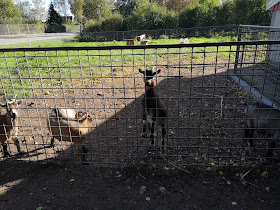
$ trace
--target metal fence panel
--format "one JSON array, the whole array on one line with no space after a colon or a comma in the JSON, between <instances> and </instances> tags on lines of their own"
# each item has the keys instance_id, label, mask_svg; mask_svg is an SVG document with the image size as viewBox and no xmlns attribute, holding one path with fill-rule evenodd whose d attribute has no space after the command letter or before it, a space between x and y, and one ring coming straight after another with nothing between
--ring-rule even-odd
<instances>
[{"instance_id":1,"label":"metal fence panel","mask_svg":"<svg viewBox=\"0 0 280 210\"><path fill-rule=\"evenodd\" d=\"M255 146L254 150L248 146L247 142L243 137L246 118L240 105L240 101L251 103L257 100L254 96L240 87L241 80L237 80L238 84L229 78L247 74L250 67L249 76L253 78L271 70L269 63L265 61L267 51L272 44L280 44L279 40L258 42L207 43L201 44L141 46L74 47L10 49L0 49L0 78L1 94L10 97L17 95L17 100L23 101L19 109L18 139L25 155L18 155L15 145L9 143L8 148L12 155L11 159L27 161L66 161L81 162L79 152L69 142L56 139L54 148L50 146L51 136L47 128L51 108L66 107L79 111L85 111L93 118L93 122L88 124L89 132L86 136L87 141L85 145L90 151L85 156L90 164L106 166L124 166L138 164L148 164L176 166L189 165L201 167L224 166L252 166L263 165L264 155L271 139L264 135L256 135L255 140ZM166 145L165 150L160 147L161 134L157 130L156 145L150 146L150 138L141 138L142 126L142 112L141 101L144 96L145 88L143 77L138 70L154 66L161 71L155 78L157 84L155 90L166 106L168 113L166 123L167 128ZM240 46L246 57L236 67L236 46ZM276 148L274 157L270 158L272 165L276 165L280 150ZM251 89L255 85L249 85L245 87ZM273 77L278 76L278 70ZM4 108L1 113L5 113Z\"/></svg>"},{"instance_id":2,"label":"metal fence panel","mask_svg":"<svg viewBox=\"0 0 280 210\"><path fill-rule=\"evenodd\" d=\"M27 34L36 34L44 32L44 30L43 25L31 24L0 24L0 35L10 35Z\"/></svg>"},{"instance_id":3,"label":"metal fence panel","mask_svg":"<svg viewBox=\"0 0 280 210\"><path fill-rule=\"evenodd\" d=\"M175 38L197 37L198 36L209 36L214 34L218 34L220 35L237 33L238 27L237 25L227 25L223 26L200 27L186 28L167 29L147 30L143 30L121 31L114 31L92 32L81 32L79 39L82 41L111 41L115 40L118 41L122 41L125 39L134 39L138 36L142 34L146 34L146 37L150 37L154 39L158 39L163 35Z\"/></svg>"}]
</instances>

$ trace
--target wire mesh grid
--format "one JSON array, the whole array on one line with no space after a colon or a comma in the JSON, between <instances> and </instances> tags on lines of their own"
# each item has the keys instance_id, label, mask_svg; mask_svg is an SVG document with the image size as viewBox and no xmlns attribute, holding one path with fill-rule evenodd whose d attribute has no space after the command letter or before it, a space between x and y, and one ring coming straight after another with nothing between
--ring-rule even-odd
<instances>
[{"instance_id":1,"label":"wire mesh grid","mask_svg":"<svg viewBox=\"0 0 280 210\"><path fill-rule=\"evenodd\" d=\"M81 153L85 155L87 163L105 166L124 166L138 164L209 166L218 165L231 165L242 166L262 164L269 140L266 136L256 137L256 144L254 150L249 147L243 137L246 118L240 105L240 100L249 103L259 100L230 79L231 76L236 76L236 72L243 72L243 67L238 71L233 71L236 66L236 48L243 43L237 42L230 43L215 43L176 45L91 47L0 49L1 94L11 99L17 94L17 100L23 102L18 108L17 126L18 130L17 137L24 154L19 155L15 145L9 140L8 151L11 155L10 159L29 161L61 161L81 163ZM165 147L161 148L161 133L156 129L155 145L150 145L151 139L141 137L142 127L142 108L141 103L146 89L140 69L153 68L162 70L154 78L156 85L154 89L167 108ZM255 52L247 51L246 65L262 65L265 61L268 46L271 41L245 43L255 48ZM48 129L51 119L61 118L59 112L52 109L62 108L72 109L73 116L66 116L66 132L62 126L58 128L60 135L56 135ZM87 113L85 122L77 116L83 112ZM51 146L51 137L55 135L54 146ZM78 129L78 134L74 135L72 128ZM270 159L274 160L278 152L276 147L274 157ZM2 115L6 114L5 109L1 109ZM8 116L1 116L2 122ZM280 44L278 40L272 44ZM9 135L5 132L1 137ZM264 71L270 67L266 65ZM76 124L70 124L74 120ZM67 136L70 140L66 142ZM84 150L85 146L89 151ZM69 138L69 129L71 134Z\"/></svg>"},{"instance_id":2,"label":"wire mesh grid","mask_svg":"<svg viewBox=\"0 0 280 210\"><path fill-rule=\"evenodd\" d=\"M261 95L271 101L276 105L279 106L280 99L279 96L278 77L280 57L280 46L276 44L271 44L268 49L267 46L256 46L244 45L239 47L238 50L237 57L238 61L235 65L239 65L237 71L240 71L237 74L244 80L259 91ZM239 28L239 41L262 40L280 40L280 28L275 27L261 26L241 25ZM261 53L265 50L268 53ZM251 65L252 61L256 65ZM252 54L256 54L256 56L252 56Z\"/></svg>"}]
</instances>

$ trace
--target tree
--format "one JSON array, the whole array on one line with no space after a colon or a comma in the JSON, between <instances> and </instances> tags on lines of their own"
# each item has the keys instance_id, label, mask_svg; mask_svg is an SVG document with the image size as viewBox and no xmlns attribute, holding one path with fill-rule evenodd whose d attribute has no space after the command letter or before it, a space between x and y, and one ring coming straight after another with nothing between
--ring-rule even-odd
<instances>
[{"instance_id":1,"label":"tree","mask_svg":"<svg viewBox=\"0 0 280 210\"><path fill-rule=\"evenodd\" d=\"M171 10L180 11L186 8L191 6L191 4L195 1L193 0L169 0L166 2L166 6L168 10Z\"/></svg>"},{"instance_id":2,"label":"tree","mask_svg":"<svg viewBox=\"0 0 280 210\"><path fill-rule=\"evenodd\" d=\"M0 3L0 24L15 24L22 23L21 13L18 7L14 5L13 1L11 0L1 0Z\"/></svg>"},{"instance_id":3,"label":"tree","mask_svg":"<svg viewBox=\"0 0 280 210\"><path fill-rule=\"evenodd\" d=\"M65 21L68 23L67 15L69 10L70 10L70 6L67 0L52 0L54 6L58 12L61 12L65 18Z\"/></svg>"},{"instance_id":4,"label":"tree","mask_svg":"<svg viewBox=\"0 0 280 210\"><path fill-rule=\"evenodd\" d=\"M68 0L70 5L70 9L71 11L74 15L78 22L81 22L83 17L83 8L84 0Z\"/></svg>"},{"instance_id":5,"label":"tree","mask_svg":"<svg viewBox=\"0 0 280 210\"><path fill-rule=\"evenodd\" d=\"M145 15L148 10L150 5L149 0L142 0L144 1L139 0L135 0L135 4L136 3L132 12L126 20L127 21L126 24L125 24L128 30L139 30L146 29L145 26L146 19Z\"/></svg>"},{"instance_id":6,"label":"tree","mask_svg":"<svg viewBox=\"0 0 280 210\"><path fill-rule=\"evenodd\" d=\"M136 4L135 0L117 0L116 3L116 7L120 14L124 17L128 17L130 15L134 8Z\"/></svg>"},{"instance_id":7,"label":"tree","mask_svg":"<svg viewBox=\"0 0 280 210\"><path fill-rule=\"evenodd\" d=\"M86 19L101 20L104 16L104 18L109 17L112 15L112 12L114 4L114 0L84 0L83 11L83 15L84 15Z\"/></svg>"},{"instance_id":8,"label":"tree","mask_svg":"<svg viewBox=\"0 0 280 210\"><path fill-rule=\"evenodd\" d=\"M16 1L16 5L17 5L21 12L21 16L24 23L35 23L45 21L46 17L46 14L44 6L44 1L42 0L32 0L32 3L26 0L27 1Z\"/></svg>"},{"instance_id":9,"label":"tree","mask_svg":"<svg viewBox=\"0 0 280 210\"><path fill-rule=\"evenodd\" d=\"M51 25L62 25L63 19L56 11L54 8L54 5L52 4L50 4L48 12L49 16L49 17L47 21L48 24Z\"/></svg>"}]
</instances>

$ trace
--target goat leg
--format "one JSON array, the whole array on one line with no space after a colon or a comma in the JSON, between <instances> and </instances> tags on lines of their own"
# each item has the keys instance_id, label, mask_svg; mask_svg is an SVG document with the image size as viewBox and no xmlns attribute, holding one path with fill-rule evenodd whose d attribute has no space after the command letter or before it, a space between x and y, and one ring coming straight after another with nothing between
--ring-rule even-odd
<instances>
[{"instance_id":1,"label":"goat leg","mask_svg":"<svg viewBox=\"0 0 280 210\"><path fill-rule=\"evenodd\" d=\"M155 125L156 119L154 116L152 119L151 132L150 136L151 140L151 145L154 145L155 144L154 140L155 134L154 129L155 131Z\"/></svg>"},{"instance_id":2,"label":"goat leg","mask_svg":"<svg viewBox=\"0 0 280 210\"><path fill-rule=\"evenodd\" d=\"M51 140L51 147L55 148L54 147L55 145L54 144L54 137L52 137Z\"/></svg>"},{"instance_id":3,"label":"goat leg","mask_svg":"<svg viewBox=\"0 0 280 210\"><path fill-rule=\"evenodd\" d=\"M276 141L274 140L273 139L266 154L266 157L270 158L273 157L273 152L276 146Z\"/></svg>"},{"instance_id":4,"label":"goat leg","mask_svg":"<svg viewBox=\"0 0 280 210\"><path fill-rule=\"evenodd\" d=\"M7 148L7 144L3 144L2 147L3 147L4 159L5 157L9 157L12 156L8 153Z\"/></svg>"},{"instance_id":5,"label":"goat leg","mask_svg":"<svg viewBox=\"0 0 280 210\"><path fill-rule=\"evenodd\" d=\"M245 131L244 132L244 138L247 139L249 140L247 140L250 147L254 147L254 132L255 130L251 128L246 127Z\"/></svg>"},{"instance_id":6,"label":"goat leg","mask_svg":"<svg viewBox=\"0 0 280 210\"><path fill-rule=\"evenodd\" d=\"M147 119L146 115L143 114L143 130L141 134L141 137L145 137L143 138L147 137Z\"/></svg>"},{"instance_id":7,"label":"goat leg","mask_svg":"<svg viewBox=\"0 0 280 210\"><path fill-rule=\"evenodd\" d=\"M18 138L15 138L15 142L14 142L17 148L17 150L20 155L24 154L25 153L21 150Z\"/></svg>"},{"instance_id":8,"label":"goat leg","mask_svg":"<svg viewBox=\"0 0 280 210\"><path fill-rule=\"evenodd\" d=\"M163 122L161 126L162 136L162 147L165 147L165 140L166 130L165 125Z\"/></svg>"},{"instance_id":9,"label":"goat leg","mask_svg":"<svg viewBox=\"0 0 280 210\"><path fill-rule=\"evenodd\" d=\"M82 164L85 165L89 165L86 159L86 158L85 154L89 152L88 148L84 146L81 147L81 153L82 151L81 156Z\"/></svg>"}]
</instances>

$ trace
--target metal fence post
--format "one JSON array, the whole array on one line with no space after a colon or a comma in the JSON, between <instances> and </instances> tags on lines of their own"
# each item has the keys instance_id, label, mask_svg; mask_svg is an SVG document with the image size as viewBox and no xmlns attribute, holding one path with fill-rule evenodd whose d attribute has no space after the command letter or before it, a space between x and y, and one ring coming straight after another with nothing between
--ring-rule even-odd
<instances>
[{"instance_id":1,"label":"metal fence post","mask_svg":"<svg viewBox=\"0 0 280 210\"><path fill-rule=\"evenodd\" d=\"M237 45L236 50L235 62L234 67L234 71L235 73L238 66L239 55L240 49L240 45ZM236 41L241 41L240 27L238 30L238 40Z\"/></svg>"}]
</instances>

